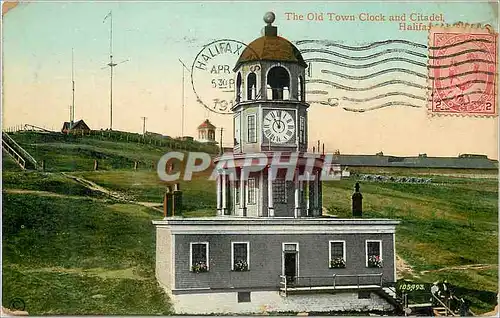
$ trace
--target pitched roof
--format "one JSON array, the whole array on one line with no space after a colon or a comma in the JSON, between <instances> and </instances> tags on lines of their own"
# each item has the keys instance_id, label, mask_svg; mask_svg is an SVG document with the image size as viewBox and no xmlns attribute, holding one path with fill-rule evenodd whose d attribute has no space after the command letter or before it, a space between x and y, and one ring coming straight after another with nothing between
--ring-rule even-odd
<instances>
[{"instance_id":1,"label":"pitched roof","mask_svg":"<svg viewBox=\"0 0 500 318\"><path fill-rule=\"evenodd\" d=\"M202 129L206 128L211 129L216 129L216 127L211 123L210 122L207 118L203 123L198 126L198 129Z\"/></svg>"},{"instance_id":2,"label":"pitched roof","mask_svg":"<svg viewBox=\"0 0 500 318\"><path fill-rule=\"evenodd\" d=\"M73 127L72 129L91 129L86 124L83 119L81 120L79 120L73 123ZM70 128L70 122L64 122L63 125L62 130L69 130ZM78 127L78 126L82 126L83 127Z\"/></svg>"}]
</instances>

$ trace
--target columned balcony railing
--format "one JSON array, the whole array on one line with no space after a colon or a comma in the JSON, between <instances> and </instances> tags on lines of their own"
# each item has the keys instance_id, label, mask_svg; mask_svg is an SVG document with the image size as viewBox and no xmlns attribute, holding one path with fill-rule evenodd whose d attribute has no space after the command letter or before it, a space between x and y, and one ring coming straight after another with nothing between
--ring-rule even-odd
<instances>
[{"instance_id":1,"label":"columned balcony railing","mask_svg":"<svg viewBox=\"0 0 500 318\"><path fill-rule=\"evenodd\" d=\"M382 273L378 274L367 274L345 275L340 275L334 274L331 276L292 276L280 275L280 291L284 292L285 296L286 296L288 292L301 291L341 290L354 289L374 289L383 287Z\"/></svg>"}]
</instances>

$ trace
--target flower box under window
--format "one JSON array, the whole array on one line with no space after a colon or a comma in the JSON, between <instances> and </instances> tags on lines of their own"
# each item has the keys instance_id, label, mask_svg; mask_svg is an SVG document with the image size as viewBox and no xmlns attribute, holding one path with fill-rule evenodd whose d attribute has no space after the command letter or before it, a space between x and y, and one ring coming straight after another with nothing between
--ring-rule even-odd
<instances>
[{"instance_id":1,"label":"flower box under window","mask_svg":"<svg viewBox=\"0 0 500 318\"><path fill-rule=\"evenodd\" d=\"M382 258L381 258L378 256L370 256L368 259L368 267L373 268L381 268L382 266Z\"/></svg>"},{"instance_id":2,"label":"flower box under window","mask_svg":"<svg viewBox=\"0 0 500 318\"><path fill-rule=\"evenodd\" d=\"M206 263L202 262L198 262L198 263L192 265L191 270L196 273L207 272L208 272L208 267Z\"/></svg>"},{"instance_id":3,"label":"flower box under window","mask_svg":"<svg viewBox=\"0 0 500 318\"><path fill-rule=\"evenodd\" d=\"M346 263L344 259L342 258L335 258L330 260L330 268L344 268L346 267Z\"/></svg>"},{"instance_id":4,"label":"flower box under window","mask_svg":"<svg viewBox=\"0 0 500 318\"><path fill-rule=\"evenodd\" d=\"M238 261L234 263L234 271L242 272L243 271L248 271L248 263L244 260L238 260Z\"/></svg>"}]
</instances>

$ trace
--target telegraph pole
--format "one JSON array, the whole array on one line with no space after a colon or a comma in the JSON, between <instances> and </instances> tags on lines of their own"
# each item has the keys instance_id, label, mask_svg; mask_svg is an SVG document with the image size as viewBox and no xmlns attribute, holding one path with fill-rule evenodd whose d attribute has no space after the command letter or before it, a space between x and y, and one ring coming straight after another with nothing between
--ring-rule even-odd
<instances>
[{"instance_id":1,"label":"telegraph pole","mask_svg":"<svg viewBox=\"0 0 500 318\"><path fill-rule=\"evenodd\" d=\"M112 130L113 120L113 71L114 67L120 64L128 61L128 59L120 62L118 63L113 62L113 41L112 43L113 35L113 20L112 11L110 11L105 17L103 21L103 24L107 19L109 16L110 20L110 39L109 48L110 56L109 54L110 59L108 64L107 65L110 69L110 128L108 129Z\"/></svg>"},{"instance_id":2,"label":"telegraph pole","mask_svg":"<svg viewBox=\"0 0 500 318\"><path fill-rule=\"evenodd\" d=\"M221 127L220 130L220 155L224 154L223 153L223 147L222 143L223 137L223 132L224 128Z\"/></svg>"},{"instance_id":3,"label":"telegraph pole","mask_svg":"<svg viewBox=\"0 0 500 318\"><path fill-rule=\"evenodd\" d=\"M145 135L146 131L146 123L147 117L141 117L143 120L143 135Z\"/></svg>"},{"instance_id":4,"label":"telegraph pole","mask_svg":"<svg viewBox=\"0 0 500 318\"><path fill-rule=\"evenodd\" d=\"M73 127L74 121L75 103L75 89L74 70L74 49L72 48L72 91L72 103L70 113L70 127L68 128L72 129Z\"/></svg>"},{"instance_id":5,"label":"telegraph pole","mask_svg":"<svg viewBox=\"0 0 500 318\"><path fill-rule=\"evenodd\" d=\"M185 97L185 87L184 89L185 83L184 85L185 81L184 70L186 69L189 73L190 71L186 65L179 59L179 61L182 65L182 100L181 119L181 137L184 137L184 117Z\"/></svg>"}]
</instances>

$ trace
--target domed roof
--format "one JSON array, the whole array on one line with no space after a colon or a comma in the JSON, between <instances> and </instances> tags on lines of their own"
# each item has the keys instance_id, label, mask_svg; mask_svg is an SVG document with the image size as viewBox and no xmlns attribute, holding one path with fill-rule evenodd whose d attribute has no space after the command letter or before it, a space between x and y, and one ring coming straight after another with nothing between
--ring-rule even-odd
<instances>
[{"instance_id":1,"label":"domed roof","mask_svg":"<svg viewBox=\"0 0 500 318\"><path fill-rule=\"evenodd\" d=\"M242 63L253 61L257 61L264 60L297 63L306 68L307 64L304 60L299 50L289 41L279 36L265 35L251 42L244 50L240 56L235 66L235 70Z\"/></svg>"},{"instance_id":2,"label":"domed roof","mask_svg":"<svg viewBox=\"0 0 500 318\"><path fill-rule=\"evenodd\" d=\"M243 51L238 60L234 68L235 71L241 63L266 60L271 61L288 62L297 63L303 67L307 67L307 65L298 49L289 41L277 35L277 27L271 25L275 19L275 14L272 12L267 12L264 16L264 20L267 24L264 28L264 35L250 43Z\"/></svg>"}]
</instances>

